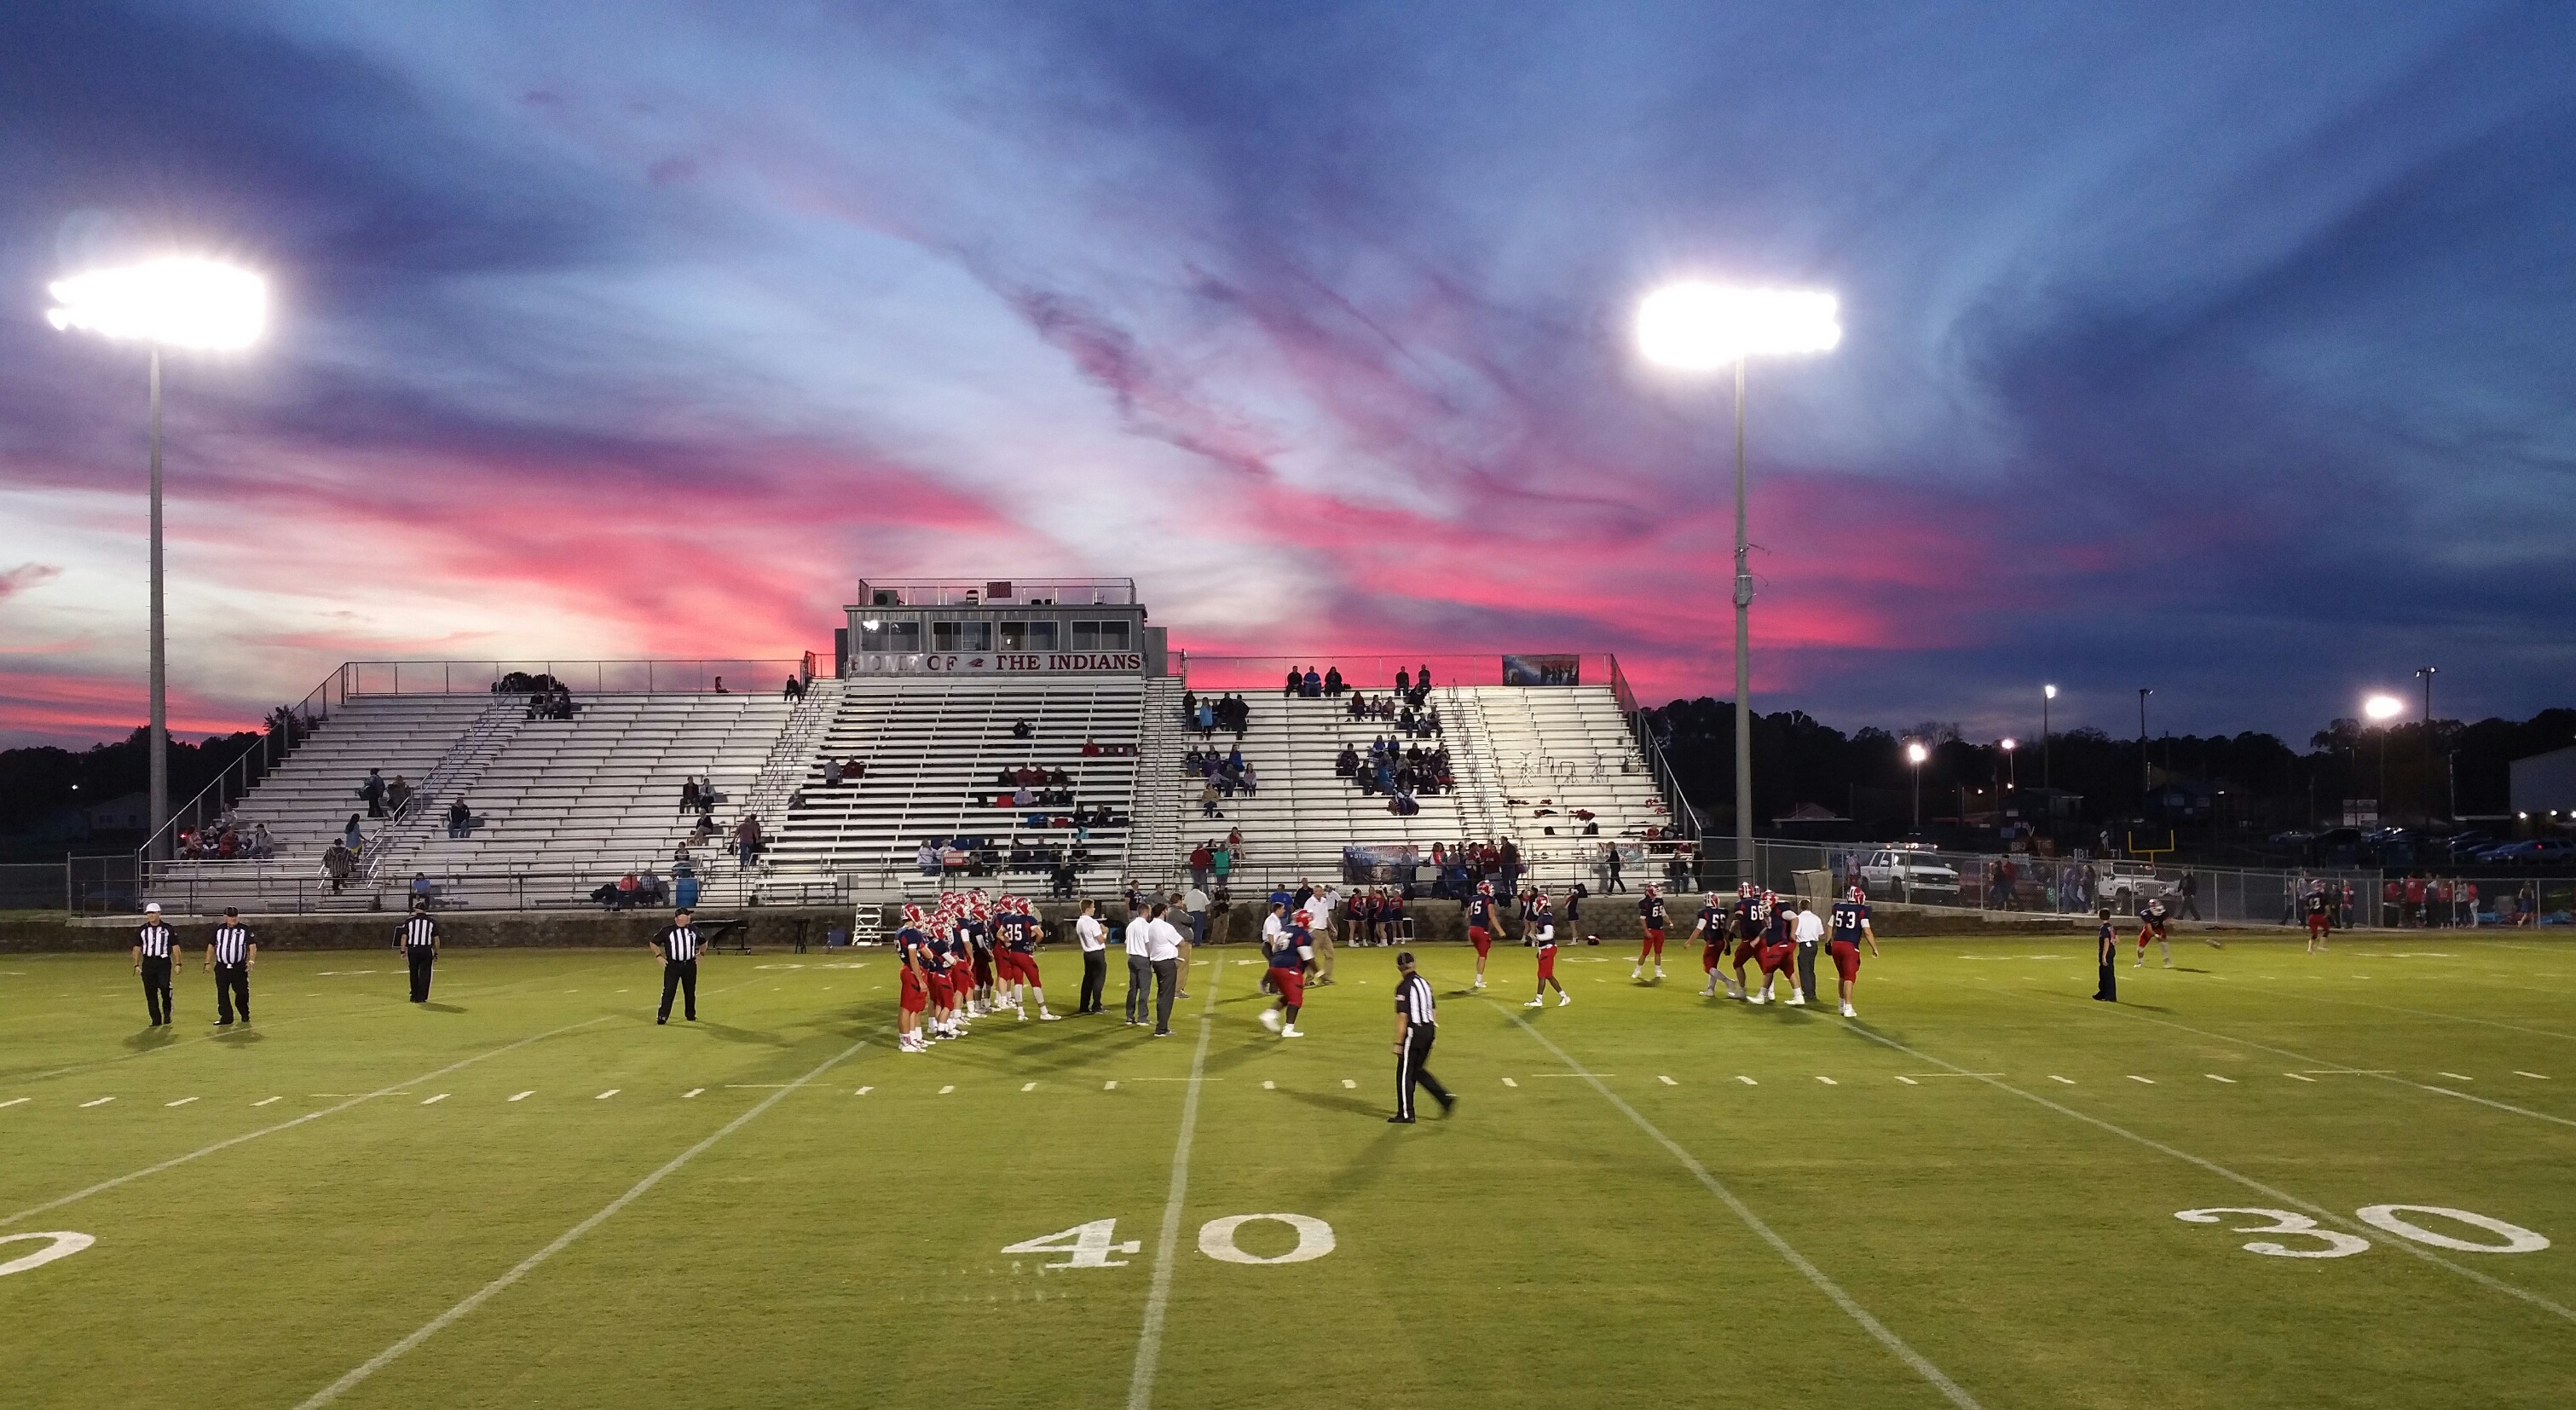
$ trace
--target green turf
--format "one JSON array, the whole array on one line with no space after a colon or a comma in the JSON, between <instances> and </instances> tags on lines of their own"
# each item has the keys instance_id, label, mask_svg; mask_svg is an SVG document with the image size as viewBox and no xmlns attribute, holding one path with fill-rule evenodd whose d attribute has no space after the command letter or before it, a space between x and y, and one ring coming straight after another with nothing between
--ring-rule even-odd
<instances>
[{"instance_id":1,"label":"green turf","mask_svg":"<svg viewBox=\"0 0 2576 1410\"><path fill-rule=\"evenodd\" d=\"M1151 1401L1164 1406L1942 1405L1936 1374L1979 1406L2566 1406L2576 1360L2576 948L2450 936L2348 940L2323 959L2278 941L2176 951L2181 969L2122 969L2123 1006L2093 1004L2087 941L1897 942L1864 972L1862 1020L1699 1000L1695 959L1659 989L1630 985L1624 951L1569 952L1573 1007L1527 1011L1528 952L1497 953L1495 1003L1458 993L1470 956L1426 950L1445 1020L1433 1067L1465 1098L1454 1120L1388 1127L1392 967L1384 951L1344 951L1341 985L1313 991L1301 1043L1263 1033L1247 951L1205 952L1169 1040L1100 1019L996 1023L922 1057L891 1050L892 968L882 956L709 958L700 1025L653 1027L654 964L630 953L471 952L442 963L437 1008L412 1008L390 954L274 954L257 968L257 1027L215 1035L207 978L182 971L182 1025L153 1037L122 958L0 956L0 1103L0 1174L0 1234L78 1230L95 1246L0 1281L8 1406L296 1406L416 1334L694 1149L686 1164L346 1390L352 1406L1119 1406L1128 1404L1159 1253L1170 1277ZM2173 1217L2211 1206L2313 1207L2368 1237L2366 1253L2316 1261L2243 1252L2259 1236ZM2527 1254L2439 1251L2351 1221L2363 1205L2462 1207L2559 1241ZM1203 1255L1198 1231L1219 1216L1286 1212L1328 1222L1335 1250L1301 1264L1237 1265ZM1113 1218L1126 1267L1057 1270L1003 1245ZM1160 1241L1202 1026L1207 1036L1177 1241ZM42 1204L245 1135L253 1138L47 1210ZM1291 1247L1285 1225L1253 1223L1237 1242L1256 1256ZM1069 1008L1076 963L1050 952L1051 996ZM1849 1298L1840 1305L1745 1214ZM2428 1229L2492 1243L2484 1231L2418 1215Z\"/></svg>"}]
</instances>

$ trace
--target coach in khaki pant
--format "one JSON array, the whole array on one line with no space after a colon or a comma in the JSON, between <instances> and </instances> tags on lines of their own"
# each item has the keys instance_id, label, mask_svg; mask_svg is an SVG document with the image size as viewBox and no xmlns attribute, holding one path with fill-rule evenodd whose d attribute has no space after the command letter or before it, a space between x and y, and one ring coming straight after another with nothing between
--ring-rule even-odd
<instances>
[{"instance_id":1,"label":"coach in khaki pant","mask_svg":"<svg viewBox=\"0 0 2576 1410\"><path fill-rule=\"evenodd\" d=\"M1317 985L1333 985L1335 957L1331 936L1334 910L1339 896L1330 889L1314 889L1305 909L1308 927L1313 940Z\"/></svg>"}]
</instances>

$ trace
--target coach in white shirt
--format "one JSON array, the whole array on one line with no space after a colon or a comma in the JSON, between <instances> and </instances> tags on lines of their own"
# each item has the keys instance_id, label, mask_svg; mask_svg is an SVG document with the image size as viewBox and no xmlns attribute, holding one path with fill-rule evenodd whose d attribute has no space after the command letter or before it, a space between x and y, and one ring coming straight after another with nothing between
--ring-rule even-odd
<instances>
[{"instance_id":1,"label":"coach in white shirt","mask_svg":"<svg viewBox=\"0 0 2576 1410\"><path fill-rule=\"evenodd\" d=\"M1812 1001L1815 991L1815 962L1818 949L1826 931L1826 924L1814 912L1812 902L1802 898L1795 928L1797 989L1788 1002L1795 1007Z\"/></svg>"},{"instance_id":2,"label":"coach in white shirt","mask_svg":"<svg viewBox=\"0 0 2576 1410\"><path fill-rule=\"evenodd\" d=\"M1331 938L1333 914L1339 899L1337 891L1327 888L1315 888L1304 910L1315 953L1316 976L1312 983L1319 985L1333 984L1334 950Z\"/></svg>"},{"instance_id":3,"label":"coach in white shirt","mask_svg":"<svg viewBox=\"0 0 2576 1410\"><path fill-rule=\"evenodd\" d=\"M1133 911L1124 931L1124 941L1129 978L1125 1010L1125 1022L1129 1027L1145 1023L1149 1003L1152 972L1149 960L1149 915L1140 908Z\"/></svg>"},{"instance_id":4,"label":"coach in white shirt","mask_svg":"<svg viewBox=\"0 0 2576 1410\"><path fill-rule=\"evenodd\" d=\"M1154 1036L1169 1036L1171 1011L1179 986L1184 944L1181 934L1168 918L1168 906L1158 905L1152 909L1147 925L1148 960L1156 981L1156 1018Z\"/></svg>"},{"instance_id":5,"label":"coach in white shirt","mask_svg":"<svg viewBox=\"0 0 2576 1410\"><path fill-rule=\"evenodd\" d=\"M1106 954L1106 928L1095 916L1097 902L1087 899L1082 902L1074 927L1084 967L1078 1015L1105 1011Z\"/></svg>"}]
</instances>

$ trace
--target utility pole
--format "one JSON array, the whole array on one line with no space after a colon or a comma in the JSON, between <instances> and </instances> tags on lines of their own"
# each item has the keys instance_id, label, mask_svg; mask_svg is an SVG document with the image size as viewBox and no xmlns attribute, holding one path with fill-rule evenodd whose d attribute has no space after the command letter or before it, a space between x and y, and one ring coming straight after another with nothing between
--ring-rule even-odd
<instances>
[{"instance_id":1,"label":"utility pole","mask_svg":"<svg viewBox=\"0 0 2576 1410\"><path fill-rule=\"evenodd\" d=\"M2423 724L2426 736L2425 744L2424 801L2428 823L2432 815L2432 770L2436 751L2432 701L2434 678L2438 668L2430 665L2418 668L2416 674L2423 684Z\"/></svg>"},{"instance_id":2,"label":"utility pole","mask_svg":"<svg viewBox=\"0 0 2576 1410\"><path fill-rule=\"evenodd\" d=\"M2141 810L2143 814L2146 799L2151 790L2151 776L2148 759L2147 699L2153 692L2151 688L2138 688L2140 726L2138 739L2141 762Z\"/></svg>"}]
</instances>

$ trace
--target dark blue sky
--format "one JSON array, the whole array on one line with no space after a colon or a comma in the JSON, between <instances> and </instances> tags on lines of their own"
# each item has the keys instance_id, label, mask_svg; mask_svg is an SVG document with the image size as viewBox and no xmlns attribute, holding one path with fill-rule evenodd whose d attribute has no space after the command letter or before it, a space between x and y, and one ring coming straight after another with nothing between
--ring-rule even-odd
<instances>
[{"instance_id":1,"label":"dark blue sky","mask_svg":"<svg viewBox=\"0 0 2576 1410\"><path fill-rule=\"evenodd\" d=\"M252 354L172 364L173 644L182 725L215 725L297 696L344 657L697 655L818 649L855 576L1132 574L1178 641L1212 651L1614 649L1652 696L1725 690L1723 396L1638 366L1626 325L1641 292L1680 274L1827 287L1844 302L1840 350L1753 369L1758 692L1845 726L1957 719L1976 733L2028 732L2040 681L2062 685L2058 723L2134 728L2134 686L2155 685L2159 729L2308 731L2436 663L2445 714L2520 714L2571 698L2576 508L2576 9L2560 6L903 5L29 6L0 12L0 734L86 740L141 717L140 359L44 326L46 280L87 265L177 247L253 261L278 282L277 334Z\"/></svg>"}]
</instances>

